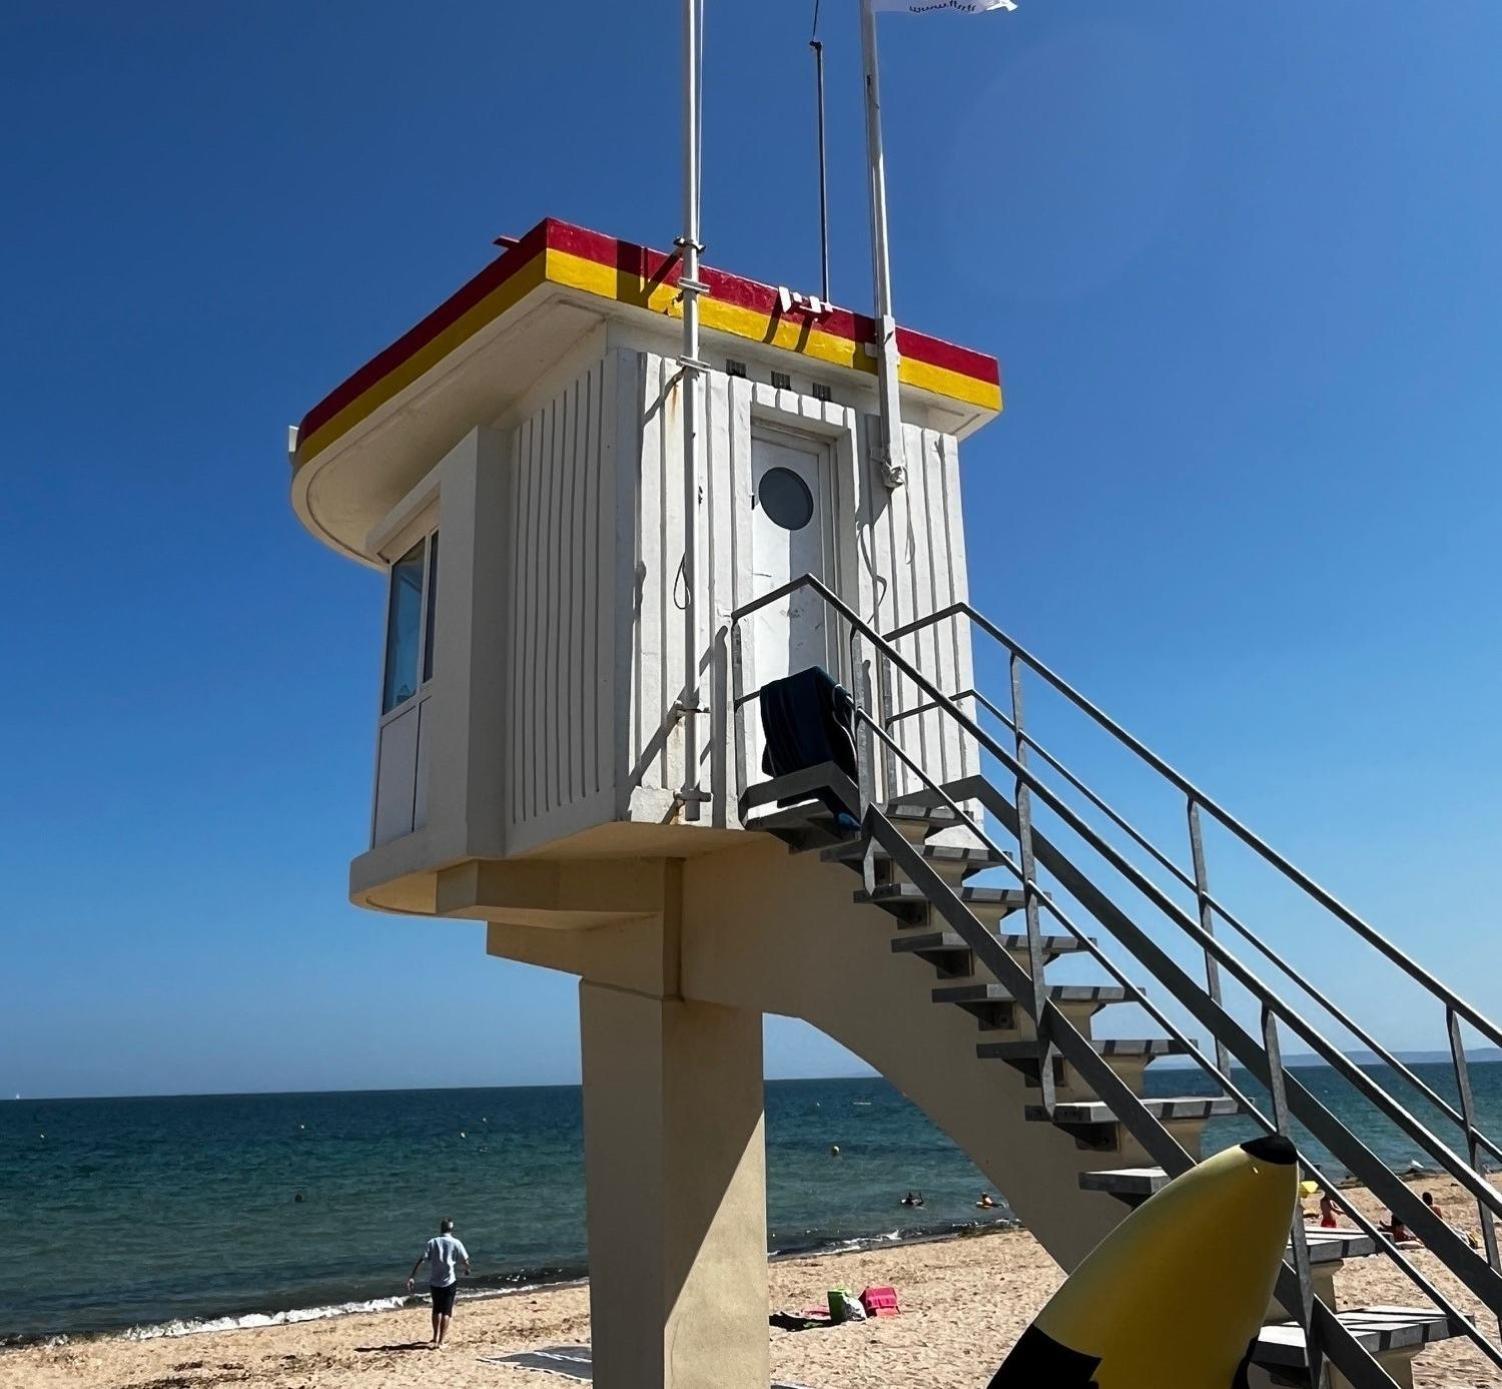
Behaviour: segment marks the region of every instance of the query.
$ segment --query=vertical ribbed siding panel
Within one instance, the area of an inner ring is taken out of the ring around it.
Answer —
[[[729,518],[732,577],[731,610],[745,605],[752,597],[750,578],[752,507],[751,415],[752,397],[751,382],[742,376],[728,380]],[[727,738],[730,744],[730,777],[733,782],[736,774],[734,751],[736,725],[742,727],[747,759],[746,774],[747,785],[756,779],[755,710],[748,706],[739,711],[727,708]],[[745,652],[750,653],[749,622],[741,626],[740,634]],[[742,671],[742,693],[752,687],[749,665]],[[726,654],[732,670],[726,678],[734,692],[733,646]],[[737,797],[745,787],[736,784],[733,792]]]
[[[544,567],[548,589],[546,606],[540,609],[544,638],[542,670],[543,725],[547,731],[541,761],[545,810],[553,810],[561,803],[556,774],[558,751],[563,732],[559,715],[559,625],[563,618],[561,606],[561,544],[564,470],[563,460],[569,419],[568,396],[555,397],[550,409],[546,533]]]
[[[545,754],[547,744],[545,724],[546,708],[547,605],[550,597],[547,564],[546,531],[550,509],[550,473],[552,410],[550,405],[541,410],[535,420],[532,465],[534,469],[533,490],[533,525],[526,539],[532,575],[532,591],[529,596],[528,623],[532,637],[526,654],[528,703],[527,734],[528,816],[534,818],[547,813]]]
[[[537,766],[540,740],[533,722],[537,708],[535,681],[538,670],[538,611],[541,598],[541,578],[537,540],[543,509],[541,491],[545,416],[539,415],[531,421],[527,459],[529,500],[527,530],[521,538],[528,574],[525,613],[526,644],[521,657],[525,710],[522,720],[522,763],[525,786],[522,815],[530,819],[539,814]]]
[[[928,495],[924,430],[908,424],[904,429],[904,458],[907,480],[903,490],[907,506],[909,570],[912,579],[913,616],[923,616],[935,611],[933,568],[927,527]],[[936,710],[931,710],[912,720],[918,728],[919,761],[931,779],[942,781],[943,714]],[[920,671],[932,682],[937,683],[937,638],[932,628],[925,628],[915,634],[913,660]],[[914,690],[915,701],[928,704],[931,697],[921,690]]]
[[[598,725],[597,672],[605,654],[600,649],[599,609],[601,560],[599,542],[599,404],[604,366],[600,362],[587,373],[581,407],[579,479],[580,492],[576,533],[578,538],[578,579],[581,597],[576,644],[578,758],[577,787],[585,795],[597,793],[600,787]]]
[[[514,427],[511,451],[512,530],[505,540],[511,550],[508,665],[507,812],[512,825],[519,826],[599,793],[609,784],[614,731],[616,551],[613,480],[606,474],[617,453],[613,442],[606,460],[605,432],[614,429],[614,404],[606,405],[605,392],[616,388],[616,367],[600,361]]]
[[[953,602],[953,574],[947,541],[946,508],[940,434],[924,429],[921,433],[926,502],[923,513],[925,541],[931,579],[931,611],[938,611]],[[951,696],[959,689],[953,642],[954,619],[950,618],[932,629],[934,665],[930,677],[944,695]],[[960,731],[951,719],[941,711],[936,711],[934,746],[942,773],[935,778],[941,782],[956,779],[960,773]]]
[[[871,460],[870,449],[880,427],[876,416],[862,415],[856,427],[862,495],[857,521],[860,562],[870,589],[865,601],[874,626],[883,634],[968,596],[964,546],[960,525],[957,445],[952,436],[908,424],[903,429],[903,457],[908,479],[903,487],[888,491]],[[892,732],[900,745],[936,782],[950,781],[979,768],[975,747],[941,711],[932,711],[899,719]],[[972,684],[969,632],[964,622],[952,619],[896,641],[897,650],[943,693],[949,695]],[[890,682],[891,702],[884,715],[902,714],[930,701],[911,681],[893,672]],[[898,761],[893,792],[915,791],[920,781]]]
[[[664,593],[662,577],[662,463],[664,420],[662,385],[663,365],[661,359],[649,354],[643,364],[645,411],[641,433],[639,481],[637,498],[639,613],[636,653],[635,727],[630,759],[638,782],[661,785],[660,761],[649,756],[662,712]]]
[[[511,646],[507,662],[508,689],[509,751],[505,773],[509,787],[508,820],[514,824],[523,818],[523,784],[522,769],[524,699],[522,693],[522,664],[516,657],[524,641],[525,597],[528,572],[520,536],[525,533],[524,519],[527,513],[526,462],[530,438],[530,422],[524,422],[514,430],[511,451],[511,509],[513,533],[509,538],[512,552],[512,580],[509,598]]]
[[[892,491],[889,515],[891,555],[892,626],[905,625],[926,611],[923,594],[919,587],[920,569],[916,552],[916,528],[913,515],[914,497],[909,473],[909,483]],[[904,718],[900,726],[902,747],[921,767],[927,764],[923,714]],[[920,671],[924,669],[922,632],[901,638],[895,645],[906,660]],[[918,687],[904,677],[900,677],[898,706],[903,711],[912,710],[924,700]],[[917,782],[910,772],[900,783],[910,790]],[[906,435],[904,430],[904,458],[908,455]]]
[[[968,566],[964,535],[957,439],[949,433],[940,436],[945,499],[945,541],[951,574],[952,590],[951,602],[969,602]],[[975,685],[972,644],[974,635],[968,619],[957,618],[950,624],[954,653],[957,689],[971,689]],[[973,738],[966,736],[961,739],[959,776],[972,775],[980,771],[979,749]],[[972,698],[961,705],[976,722],[980,722],[980,708]]]
[[[698,785],[712,794],[715,823],[726,824],[725,785],[713,776],[714,769],[731,767],[733,754],[728,740],[728,648],[720,650],[721,633],[727,626],[734,607],[733,544],[734,525],[732,503],[734,485],[728,376],[716,372],[708,378],[705,396],[705,420],[708,445],[705,483],[707,544],[702,551],[710,589],[702,640],[710,659],[701,683],[701,704],[710,707],[711,717],[701,719],[701,756]]]
[[[582,724],[579,702],[583,653],[579,646],[583,605],[581,520],[583,499],[580,484],[580,452],[588,431],[585,413],[588,373],[575,381],[571,387],[570,438],[565,462],[567,471],[562,545],[564,616],[560,629],[560,644],[563,652],[560,705],[564,734],[559,767],[560,781],[571,799],[577,797],[582,788],[581,778]]]
[[[685,629],[687,596],[684,590],[687,527],[686,476],[682,444],[686,378],[667,359],[662,360],[664,426],[661,434],[663,470],[661,500],[663,516],[661,566],[663,585],[663,652],[662,701],[657,729],[670,730],[664,740],[660,786],[676,792],[687,780],[683,721],[672,721],[671,710],[686,685],[688,655]],[[703,427],[701,419],[699,438],[702,455]]]
[[[921,617],[935,610],[932,562],[929,550],[927,523],[928,501],[924,430],[907,424],[904,428],[904,456],[909,529],[908,548],[912,577],[913,615]],[[936,781],[942,781],[943,715],[931,709],[913,720],[920,750],[919,759],[927,774]],[[913,658],[919,670],[931,681],[937,681],[936,636],[931,627],[914,634]],[[914,690],[915,702],[929,703],[932,697],[922,690]]]
[[[602,476],[608,502],[604,510],[614,537],[613,589],[604,605],[613,651],[613,698],[603,709],[611,722],[605,731],[605,764],[616,799],[615,812],[619,818],[626,814],[639,741],[640,701],[636,670],[641,638],[643,593],[639,577],[643,426],[648,406],[643,358],[636,352],[618,351],[607,357],[606,421],[602,426]]]
[[[872,448],[879,425],[875,417],[862,413],[857,415],[856,447],[866,503],[865,530],[861,541],[872,591],[867,616],[877,632],[883,635],[897,625],[898,596],[894,590],[893,495],[882,482],[872,458]],[[881,717],[888,720],[906,706],[904,702],[905,682],[888,662],[884,681],[881,667],[876,668],[878,701],[885,700]],[[906,784],[904,768],[899,764],[893,770],[892,783],[886,791],[892,797]],[[900,742],[905,732],[900,722],[892,727],[892,736]],[[884,747],[879,754],[885,768],[891,753]]]

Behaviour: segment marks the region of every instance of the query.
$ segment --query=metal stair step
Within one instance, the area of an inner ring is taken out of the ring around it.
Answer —
[[[840,831],[835,825],[833,815],[821,804],[811,802],[771,811],[748,819],[745,823],[745,829],[769,832],[786,843],[793,852],[804,852],[852,843],[852,837]]]
[[[968,1004],[1017,1001],[1005,986],[995,982],[973,982],[969,983],[937,986],[932,991],[932,1002]],[[1048,995],[1055,1003],[1094,1003],[1104,1006],[1109,1004],[1129,1001],[1132,997],[1124,987],[1111,985],[1056,985],[1048,987]]]
[[[1444,1314],[1431,1308],[1374,1306],[1339,1310],[1336,1315],[1349,1332],[1373,1355],[1402,1350],[1411,1351],[1458,1334]],[[1304,1333],[1295,1321],[1265,1325],[1257,1339],[1252,1354],[1253,1363],[1270,1370],[1306,1370],[1307,1362]]]
[[[926,923],[931,904],[929,898],[914,884],[906,882],[879,884],[873,893],[858,889],[853,895],[854,902],[881,907],[902,921],[911,924]],[[990,909],[998,912],[998,920],[1024,907],[1024,893],[1020,890],[966,886],[956,889],[957,895],[972,909]]]
[[[1165,1056],[1186,1054],[1186,1047],[1174,1039],[1115,1039],[1095,1040],[1091,1044],[1096,1053],[1106,1059],[1114,1057],[1147,1060]],[[1037,1038],[977,1043],[977,1056],[982,1059],[1000,1059],[1015,1063],[1037,1061],[1045,1045]]]
[[[1011,855],[1004,852],[1000,854],[986,848],[924,843],[913,847],[932,866],[962,866],[967,876],[997,866],[1010,859]],[[857,838],[824,850],[820,856],[824,861],[858,865],[862,857],[861,840]],[[889,864],[893,861],[887,851],[875,845],[872,853],[879,863]]]
[[[1171,1098],[1144,1098],[1142,1102],[1149,1112],[1162,1121],[1195,1121],[1218,1117],[1231,1117],[1241,1112],[1237,1101],[1229,1097],[1196,1096]],[[1057,1103],[1051,1112],[1042,1106],[1025,1106],[1025,1119],[1034,1122],[1051,1122],[1063,1125],[1093,1126],[1113,1124],[1119,1121],[1107,1102],[1095,1101],[1066,1101]]]
[[[950,930],[918,930],[910,927],[892,939],[891,948],[894,952],[936,953],[968,951],[972,948],[958,932]],[[1051,959],[1061,954],[1077,952],[1084,948],[1074,936],[1045,936],[1041,938],[1044,954]],[[1021,933],[993,934],[994,939],[1008,952],[1025,954],[1028,948],[1027,936]]]
[[[965,825],[965,819],[945,805],[928,805],[917,799],[900,799],[889,803],[885,808],[886,817],[895,823],[924,823],[936,830]]]
[[[1162,1167],[1146,1167],[1094,1171],[1081,1174],[1079,1184],[1083,1190],[1104,1192],[1135,1206],[1146,1200],[1169,1182]],[[1358,1230],[1338,1227],[1333,1229],[1305,1225],[1305,1237],[1311,1263],[1325,1263],[1343,1259],[1368,1257],[1376,1253],[1376,1240]]]
[[[1339,1228],[1334,1229],[1305,1226],[1305,1239],[1309,1252],[1311,1263],[1322,1263],[1353,1258],[1365,1258],[1377,1253],[1377,1241],[1359,1230]]]
[[[1089,1171],[1080,1174],[1079,1185],[1083,1190],[1106,1193],[1133,1205],[1141,1203],[1168,1184],[1169,1178],[1162,1167],[1135,1167]]]

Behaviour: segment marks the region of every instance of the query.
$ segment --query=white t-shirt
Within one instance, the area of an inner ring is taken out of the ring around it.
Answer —
[[[459,1261],[468,1262],[467,1250],[457,1238],[450,1234],[443,1234],[429,1240],[424,1251],[429,1263],[429,1283],[431,1287],[446,1287],[456,1282],[455,1264]]]

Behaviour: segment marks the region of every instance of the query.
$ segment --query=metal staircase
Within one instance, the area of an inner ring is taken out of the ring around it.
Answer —
[[[1079,1189],[1116,1198],[1123,1214],[1197,1159],[1205,1123],[1232,1114],[1265,1131],[1313,1138],[1376,1196],[1493,1316],[1502,1316],[1502,1283],[1494,1224],[1502,1202],[1483,1165],[1502,1151],[1477,1125],[1463,1027],[1501,1044],[1502,1030],[1190,783],[987,619],[962,603],[881,635],[816,579],[806,576],[737,610],[727,632],[741,820],[854,874],[854,901],[891,918],[891,952],[931,971],[930,1004],[974,1016],[977,1058],[1012,1068],[1026,1081],[1021,1121],[1059,1129],[1080,1153]],[[1263,1384],[1410,1386],[1412,1355],[1432,1341],[1465,1336],[1492,1365],[1502,1368],[1502,1347],[1334,1187],[1305,1143],[1300,1154],[1306,1175],[1331,1189],[1351,1228],[1333,1231],[1293,1226],[1277,1298],[1252,1359]],[[1439,1093],[1286,960],[1209,887],[1204,821],[1216,823],[1343,931],[1372,947],[1441,1008],[1453,1052],[1454,1101]],[[831,764],[777,780],[753,782],[746,769],[748,708],[758,693],[744,688],[740,625],[751,613],[800,589],[813,590],[847,639],[842,676],[856,691],[857,778]],[[1184,868],[1030,734],[1023,724],[1023,683],[1038,678],[1185,801],[1189,867]],[[1345,1087],[1476,1199],[1482,1237],[1480,1252],[1433,1212],[1281,1059],[1288,1036],[1329,1066]],[[941,692],[908,655],[926,630],[959,620],[1002,646],[1011,686],[1005,710],[977,689]],[[1346,1259],[1385,1258],[1412,1284],[1415,1307],[1339,1307],[1333,1275]],[[965,740],[981,772],[941,784],[928,776],[903,723],[922,716]],[[1213,1081],[1217,1094],[1149,1099],[1142,1094],[1146,1067],[1165,1056],[1188,1058]],[[1104,1010],[1125,1003],[1146,1013],[1158,1036],[1096,1040],[1092,1021]],[[1321,1030],[1332,1024],[1376,1056],[1421,1105],[1381,1086]],[[1234,939],[1277,968],[1281,986],[1267,984],[1229,945]],[[1091,963],[1105,981],[1056,983],[1048,970]],[[860,831],[842,834],[828,805],[805,798],[817,791],[845,806]],[[1156,998],[1203,1027],[1208,1046],[1187,1038]],[[1187,945],[1202,963],[1199,977],[1180,960]]]

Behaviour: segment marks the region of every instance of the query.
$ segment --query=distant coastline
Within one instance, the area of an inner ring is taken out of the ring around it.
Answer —
[[[34,1095],[16,1092],[3,1103],[32,1103],[190,1099],[221,1099],[360,1094],[376,1095],[399,1094],[460,1093],[479,1090],[538,1091],[578,1089],[579,1080],[563,1082],[542,1082],[497,1086],[363,1086],[334,1089],[284,1089],[229,1091],[149,1092],[113,1095]],[[827,1076],[767,1076],[767,1084],[814,1084],[877,1079],[875,1071],[863,1071]],[[1449,1065],[1453,1059],[1448,1049],[1395,1050],[1392,1054],[1406,1065],[1426,1064]],[[1502,1047],[1469,1047],[1466,1054],[1469,1064],[1502,1063]],[[1326,1067],[1329,1063],[1314,1053],[1294,1053],[1283,1056],[1285,1068]],[[1155,1070],[1200,1069],[1192,1057],[1172,1056],[1154,1062]],[[1364,1067],[1386,1064],[1372,1052],[1360,1049],[1341,1053],[1349,1060]]]

